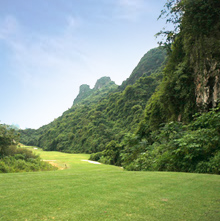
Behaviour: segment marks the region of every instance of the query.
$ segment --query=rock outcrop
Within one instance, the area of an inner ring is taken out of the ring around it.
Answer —
[[[92,91],[92,89],[90,89],[90,86],[86,84],[84,84],[80,86],[79,94],[78,94],[73,103],[73,105],[76,104],[90,95]]]
[[[116,83],[112,82],[110,77],[103,77],[99,79],[98,79],[93,89],[91,89],[89,85],[85,84],[81,85],[80,88],[79,93],[75,99],[73,103],[73,105],[77,104],[78,103],[84,99],[88,97],[92,94],[94,93],[92,92],[99,90],[111,82],[114,84]]]
[[[103,77],[99,79],[98,79],[95,85],[94,90],[99,90],[100,89],[108,83],[111,82],[111,78],[109,77]]]
[[[215,108],[218,104],[220,99],[220,70],[218,66],[219,65],[217,61],[206,59],[204,67],[203,72],[202,74],[198,73],[197,75],[196,82],[196,102],[198,107],[203,110],[207,110],[211,108]]]

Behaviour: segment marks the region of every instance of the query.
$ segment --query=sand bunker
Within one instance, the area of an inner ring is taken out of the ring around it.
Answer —
[[[95,161],[85,160],[80,160],[82,161],[86,161],[90,163],[97,164],[102,164],[100,163]]]

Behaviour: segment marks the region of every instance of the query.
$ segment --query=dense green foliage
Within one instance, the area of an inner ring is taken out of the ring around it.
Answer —
[[[220,174],[220,120],[220,112],[215,112],[218,110],[214,110],[196,117],[190,124],[186,125],[180,122],[170,122],[159,128],[161,129],[153,131],[147,138],[134,137],[130,137],[125,146],[121,155],[124,167],[131,170],[157,170],[190,172],[209,173],[215,173]],[[135,152],[131,149],[135,147]]]
[[[103,152],[95,153],[90,156],[90,160],[95,160],[104,163],[117,165],[121,165],[128,170],[140,170],[153,171],[157,170],[162,171],[177,171],[186,172],[211,173],[220,174],[220,113],[218,108],[206,113],[201,114],[203,115],[195,115],[194,120],[187,125],[180,122],[174,122],[172,121],[166,124],[161,125],[159,129],[153,131],[146,136],[142,137],[138,133],[134,134],[126,134],[120,144],[111,141]]]
[[[17,147],[19,135],[17,130],[12,129],[8,126],[4,125],[0,125],[0,173],[13,172],[33,171],[48,170],[53,170],[57,169],[53,167],[49,164],[45,162],[41,161],[40,156],[36,155],[29,150],[25,149],[26,148]]]

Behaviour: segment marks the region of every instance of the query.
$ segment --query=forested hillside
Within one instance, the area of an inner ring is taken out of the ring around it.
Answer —
[[[168,50],[168,59],[165,67],[163,71],[163,78],[161,83],[156,91],[148,101],[145,109],[144,118],[139,125],[135,133],[125,135],[121,143],[112,143],[106,147],[105,151],[97,154],[93,154],[90,158],[104,162],[115,164],[119,163],[128,170],[162,170],[191,172],[214,173],[220,173],[220,115],[218,106],[220,97],[220,56],[219,52],[220,44],[220,2],[216,0],[181,1],[177,0],[170,0],[166,4],[164,9],[160,17],[164,17],[174,25],[174,30],[167,30],[159,32],[158,35],[163,35],[166,40],[160,43]]]
[[[220,115],[218,106],[220,97],[220,56],[219,52],[220,44],[220,2],[217,0],[178,1],[172,0],[167,2],[161,16],[165,16],[168,22],[174,23],[174,30],[168,31],[162,31],[158,34],[165,36],[165,41],[160,43],[168,50],[168,60],[163,72],[163,79],[157,90],[149,100],[145,109],[145,114],[144,119],[139,125],[137,131],[133,134],[127,134],[119,145],[121,150],[115,159],[114,149],[110,146],[104,151],[98,155],[91,156],[103,162],[103,158],[110,163],[117,161],[121,163],[126,169],[133,170],[162,170],[191,172],[214,173],[220,173]]]
[[[107,83],[103,88],[96,87],[92,90],[86,85],[81,86],[80,93],[74,102],[73,106],[60,117],[51,123],[37,130],[27,130],[21,131],[22,143],[39,146],[47,150],[56,150],[68,152],[81,152],[92,153],[91,159],[110,164],[120,165],[129,170],[162,170],[209,173],[220,173],[220,114],[219,110],[220,88],[220,0],[168,0],[159,18],[165,17],[167,22],[174,24],[174,30],[164,30],[156,34],[165,38],[161,43],[161,47],[150,51],[144,56],[129,78],[118,87],[111,83]]]
[[[92,89],[87,85],[81,85],[79,93],[73,103],[73,106],[60,117],[49,124],[42,127],[37,130],[30,129],[22,130],[21,133],[21,142],[28,145],[33,145],[41,147],[46,150],[54,150],[77,153],[81,152],[90,153],[98,152],[104,150],[107,144],[113,140],[120,142],[125,133],[130,132],[134,132],[138,124],[143,118],[144,109],[148,100],[151,96],[162,79],[161,71],[166,58],[166,54],[162,48],[156,48],[149,51],[141,60],[131,75],[132,79],[138,71],[137,80],[133,85],[129,85],[123,90],[114,84],[109,77],[104,77],[98,80],[93,89]],[[153,60],[157,61],[156,64],[150,62]]]

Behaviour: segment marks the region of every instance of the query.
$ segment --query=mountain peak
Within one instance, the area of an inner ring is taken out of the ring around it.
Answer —
[[[89,85],[85,84],[82,84],[80,87],[79,95],[80,94],[82,94],[87,92],[91,90]]]
[[[90,86],[86,84],[84,84],[80,86],[79,93],[75,99],[73,103],[73,105],[78,103],[82,100],[89,96],[91,93],[92,89],[90,89]]]
[[[94,90],[97,90],[101,88],[107,84],[107,83],[111,82],[111,78],[109,77],[105,77],[107,76],[103,77],[97,80],[97,81],[95,85]]]
[[[115,83],[111,81],[111,79],[112,78],[104,76],[106,77],[103,77],[97,80],[97,81],[93,89],[91,89],[89,85],[85,84],[83,84],[80,86],[79,93],[75,99],[73,103],[73,105],[78,103],[80,102],[92,94],[96,91],[102,88],[111,82],[113,83],[111,84],[113,84]]]

